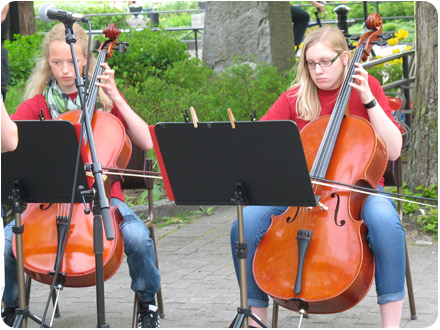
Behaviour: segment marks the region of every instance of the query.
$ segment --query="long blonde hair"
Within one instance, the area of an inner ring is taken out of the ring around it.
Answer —
[[[28,84],[27,83],[24,97],[24,101],[37,95],[42,94],[47,86],[47,82],[52,78],[52,72],[47,59],[49,52],[49,47],[52,42],[65,40],[65,27],[63,23],[58,23],[45,36],[42,46],[41,56],[37,61],[37,63],[30,76]],[[72,28],[76,38],[76,44],[80,45],[82,51],[82,55],[87,59],[88,43],[88,36],[84,30],[80,25],[75,23]],[[99,88],[98,97],[105,111],[111,111],[113,107],[113,103],[107,95]],[[96,64],[96,59],[92,56],[90,57],[88,77],[91,78]],[[81,75],[85,75],[85,72],[81,72]]]
[[[339,53],[349,50],[347,44],[345,37],[339,29],[335,27],[326,26],[312,31],[305,39],[301,52],[296,79],[292,84],[289,89],[298,88],[297,92],[296,109],[298,117],[304,120],[309,121],[313,120],[319,117],[321,110],[321,105],[318,96],[318,90],[312,79],[306,63],[306,53],[310,47],[319,42],[326,44],[329,48]],[[345,65],[345,75],[349,65]]]

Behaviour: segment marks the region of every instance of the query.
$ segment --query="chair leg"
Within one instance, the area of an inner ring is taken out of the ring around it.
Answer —
[[[164,318],[165,315],[164,308],[162,293],[161,286],[159,290],[157,293],[157,300],[160,316],[162,318]],[[155,236],[154,227],[151,221],[149,223],[148,221],[147,227],[149,228],[151,237],[153,239],[155,252],[156,256],[156,265],[159,270],[159,267],[157,253],[157,248]]]
[[[417,316],[416,309],[414,294],[413,289],[412,278],[409,260],[408,251],[406,241],[405,242],[406,262],[406,281],[408,294],[411,317],[411,320],[417,320]]]
[[[277,328],[278,324],[278,315],[279,307],[278,303],[274,300],[273,299],[273,303],[272,320],[272,328]]]
[[[32,283],[32,278],[28,276],[26,276],[26,281],[25,285],[26,293],[26,306],[29,306],[30,300],[31,287]],[[56,304],[55,314],[53,315],[57,318],[60,317],[59,304]],[[55,307],[56,297],[56,292],[54,291],[52,291],[52,302]]]
[[[408,251],[406,239],[405,240],[405,244],[406,264],[406,280],[409,302],[410,308],[411,320],[416,320],[417,318],[415,301],[413,289],[412,278],[410,266],[409,256]],[[403,219],[403,203],[400,199],[397,204],[398,204],[398,213],[401,220]],[[401,194],[402,192],[402,188],[400,185],[397,189],[398,193]]]
[[[134,304],[133,311],[132,324],[132,328],[137,328],[138,319],[137,314],[138,316],[138,298],[136,292],[134,295]]]

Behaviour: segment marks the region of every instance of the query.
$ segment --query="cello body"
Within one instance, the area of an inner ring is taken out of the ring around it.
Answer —
[[[53,274],[58,246],[58,234],[56,221],[59,216],[59,206],[64,205],[68,210],[69,204],[29,204],[21,218],[26,230],[22,234],[23,244],[24,268],[29,277],[42,283],[50,285],[53,279]],[[87,287],[96,285],[95,272],[95,257],[93,247],[93,214],[84,215],[84,204],[75,204],[74,207],[66,245],[61,263],[60,271],[65,287]],[[116,273],[122,261],[124,250],[123,241],[119,226],[121,219],[119,213],[116,208],[111,208],[110,212],[113,220],[112,225],[115,235],[115,240],[107,241],[103,234],[104,252],[103,256],[104,276],[105,281]],[[13,249],[15,255],[15,242],[13,242]]]
[[[305,309],[309,313],[332,313],[341,312],[354,306],[367,294],[374,277],[374,259],[366,240],[367,229],[361,218],[361,210],[366,195],[337,188],[317,185],[314,194],[319,197],[323,207],[304,208],[290,207],[281,216],[272,216],[272,223],[263,237],[256,251],[253,264],[254,277],[259,287],[277,301],[281,306],[293,310]],[[385,170],[387,162],[387,152],[385,143],[377,136],[370,122],[355,116],[346,116],[343,120],[325,179],[353,185],[376,188]],[[301,137],[309,170],[312,166],[329,120],[329,116],[323,116],[305,126],[301,132]],[[304,260],[300,261],[297,240],[303,239],[300,234],[303,229],[310,230],[311,236]],[[302,266],[302,283],[300,292],[296,292],[298,268],[300,262]]]
[[[23,234],[23,244],[24,266],[26,273],[33,279],[46,284],[52,284],[54,267],[59,244],[59,238],[57,226],[57,220],[67,218],[69,205],[63,204],[29,204],[22,216],[22,222],[26,229]],[[61,263],[61,273],[66,287],[87,287],[96,285],[95,272],[95,256],[93,246],[93,225],[94,217],[92,213],[84,214],[85,205],[81,204],[74,204],[71,223],[68,232],[67,241]],[[131,155],[131,143],[120,120],[112,114],[99,111],[94,114],[91,123],[98,156],[101,163],[122,168],[127,165]],[[124,253],[124,246],[120,227],[121,217],[116,208],[111,206],[110,210],[115,238],[109,241],[103,235],[104,255],[103,253],[104,280],[108,279],[115,274],[122,261]],[[70,121],[75,124],[79,122],[82,110],[75,110],[60,115],[57,119]],[[90,162],[90,150],[88,146],[83,149],[83,158],[84,162]],[[111,185],[115,182],[108,178],[105,183],[106,196],[110,196]],[[12,245],[14,254],[16,255],[15,234]]]

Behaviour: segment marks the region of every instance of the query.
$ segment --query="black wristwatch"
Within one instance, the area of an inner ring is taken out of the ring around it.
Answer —
[[[378,103],[375,97],[369,102],[370,103],[363,104],[366,109],[370,109],[376,106]]]

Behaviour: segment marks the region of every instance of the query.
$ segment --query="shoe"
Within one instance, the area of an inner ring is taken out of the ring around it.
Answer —
[[[16,308],[18,308],[18,306],[16,307],[4,307],[2,310],[1,314],[3,322],[7,325],[11,327],[13,326],[16,316]]]
[[[158,307],[153,303],[155,302],[151,303],[140,302],[139,304],[138,321],[138,328],[159,328],[160,326],[159,313]]]

